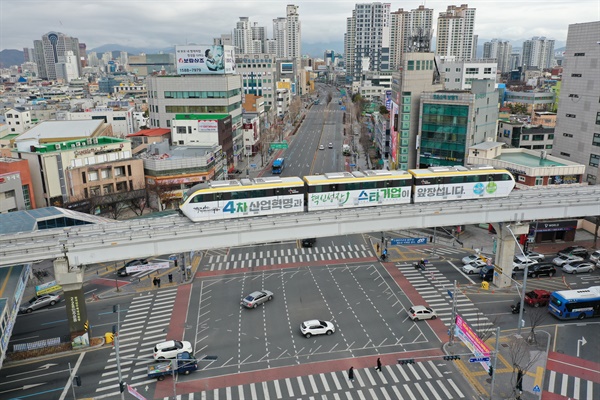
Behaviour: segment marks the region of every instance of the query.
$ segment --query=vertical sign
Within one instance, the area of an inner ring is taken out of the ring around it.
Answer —
[[[64,292],[66,304],[67,316],[69,324],[72,346],[74,349],[89,346],[89,340],[87,312],[83,290],[82,288],[76,290]]]

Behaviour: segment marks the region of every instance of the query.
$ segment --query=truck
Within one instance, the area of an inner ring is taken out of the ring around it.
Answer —
[[[273,161],[272,168],[272,174],[281,174],[284,168],[285,162],[284,158],[277,158],[277,159]]]
[[[198,361],[188,352],[182,352],[177,355],[177,359],[172,361],[161,362],[147,367],[147,374],[148,378],[154,378],[160,381],[164,380],[166,376],[173,376],[173,366],[176,361],[177,365],[177,368],[174,373],[187,375],[198,369]]]

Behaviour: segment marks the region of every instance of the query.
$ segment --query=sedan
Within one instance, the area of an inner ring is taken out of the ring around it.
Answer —
[[[186,341],[169,340],[159,343],[154,347],[154,351],[153,355],[155,360],[170,359],[176,358],[178,354],[186,352],[192,354],[193,352],[192,346],[190,342]]]
[[[335,327],[332,323],[328,321],[316,320],[309,320],[302,323],[300,327],[301,332],[306,338],[310,338],[313,335],[318,335],[323,334],[330,335],[335,332]]]
[[[581,261],[585,260],[584,259],[583,257],[575,255],[562,255],[557,257],[553,260],[553,264],[557,266],[563,266],[563,265]]]
[[[576,263],[565,264],[562,268],[563,272],[568,273],[576,274],[579,273],[590,273],[594,271],[595,270],[595,266],[593,263],[589,262],[574,262]]]
[[[257,306],[273,299],[273,293],[267,290],[262,290],[260,291],[256,291],[252,293],[247,296],[241,301],[241,305],[245,306],[247,308],[256,308]]]
[[[411,307],[408,311],[409,318],[414,321],[417,321],[427,319],[437,319],[437,314],[432,308],[424,306],[417,305]]]
[[[539,253],[532,251],[526,251],[525,254],[526,257],[530,259],[539,261],[543,261],[545,258],[544,254]]]
[[[514,258],[513,263],[513,270],[517,271],[518,270],[523,270],[526,268],[524,267],[529,267],[538,263],[538,261],[536,260],[531,259],[527,258],[523,258],[522,256],[518,256]]]
[[[472,261],[481,260],[481,259],[478,255],[472,254],[474,255],[469,255],[465,257],[462,258],[463,265],[464,264],[468,264],[472,262]]]
[[[35,310],[45,307],[54,305],[60,301],[60,296],[56,294],[50,293],[43,295],[34,297],[24,304],[20,306],[19,311],[22,313],[30,313]]]
[[[324,145],[320,145],[319,148],[319,150],[324,150],[325,149]]]
[[[464,273],[471,274],[475,274],[473,273],[479,274],[485,263],[482,265],[475,262],[471,262],[473,263],[466,264],[461,268]]]

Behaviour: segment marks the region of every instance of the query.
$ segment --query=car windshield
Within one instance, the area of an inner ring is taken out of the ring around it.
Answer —
[[[318,321],[321,326],[325,326],[328,324],[324,321]]]
[[[250,295],[246,297],[245,300],[249,302],[253,301],[254,299],[254,297]]]
[[[177,349],[179,349],[183,348],[183,343],[178,341],[174,341],[174,344]]]
[[[531,298],[536,298],[538,297],[536,293],[532,291],[527,293],[526,292],[526,296],[530,297]]]

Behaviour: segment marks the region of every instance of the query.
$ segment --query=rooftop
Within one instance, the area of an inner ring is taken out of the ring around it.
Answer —
[[[47,207],[38,209],[0,214],[0,234],[12,234],[20,232],[31,232],[39,230],[97,223],[116,222],[112,220],[61,208],[55,207]]]
[[[77,137],[92,137],[93,133],[105,122],[102,120],[81,120],[79,121],[44,121],[33,127],[21,135],[17,139],[18,141],[34,139],[36,140],[45,139],[57,139]]]
[[[568,165],[557,161],[556,162],[556,158],[551,159],[545,159],[537,156],[522,152],[514,152],[510,153],[503,153],[495,158],[497,160],[504,161],[516,164],[521,166],[534,167],[545,167],[562,166],[566,166]]]
[[[170,134],[171,130],[170,129],[162,128],[152,128],[154,129],[149,129],[141,130],[135,133],[127,135],[127,137],[135,137],[140,136],[153,137],[162,136],[168,134]]]

